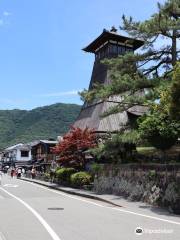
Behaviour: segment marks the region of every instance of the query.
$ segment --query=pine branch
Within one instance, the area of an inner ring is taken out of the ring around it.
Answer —
[[[144,75],[146,76],[153,72],[158,70],[163,64],[171,63],[171,60],[170,60],[167,58],[163,60],[158,63],[158,64],[151,67],[147,69],[143,70]]]

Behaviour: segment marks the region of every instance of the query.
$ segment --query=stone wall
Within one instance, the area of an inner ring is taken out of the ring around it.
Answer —
[[[143,201],[149,203],[153,205],[157,205],[169,208],[172,212],[180,213],[180,164],[171,165],[165,166],[167,165],[130,165],[126,165],[120,165],[116,166],[112,165],[104,165],[98,173],[95,178],[94,183],[94,190],[98,193],[106,193],[118,195],[123,196],[133,201]]]

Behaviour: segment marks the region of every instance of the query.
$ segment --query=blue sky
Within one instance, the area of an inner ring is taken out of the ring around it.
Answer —
[[[12,109],[16,108],[25,109],[30,109],[59,102],[81,104],[77,91],[87,88],[90,80],[94,58],[92,54],[84,53],[81,49],[84,47],[100,34],[104,28],[109,29],[114,24],[117,28],[121,23],[121,17],[123,13],[134,16],[138,20],[142,20],[151,16],[156,10],[157,0],[75,0],[31,0],[27,1],[19,0],[0,0],[0,80],[1,84],[0,103],[0,109]],[[164,0],[160,0],[159,2],[164,2]]]

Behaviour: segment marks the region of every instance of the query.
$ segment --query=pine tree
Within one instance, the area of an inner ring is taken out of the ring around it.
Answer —
[[[172,83],[172,85],[170,89],[171,98],[170,101],[170,114],[174,120],[180,121],[180,63],[178,63],[173,74]]]
[[[95,99],[105,99],[114,95],[121,95],[121,103],[103,115],[105,115],[125,110],[136,104],[148,105],[150,100],[153,101],[157,98],[159,98],[157,88],[162,84],[169,83],[171,80],[171,73],[176,63],[180,58],[180,52],[177,43],[180,39],[180,0],[168,0],[164,5],[158,4],[158,12],[146,21],[140,22],[133,21],[132,17],[128,18],[123,15],[123,25],[119,28],[125,31],[132,37],[141,39],[145,42],[142,51],[137,53],[128,53],[123,56],[116,58],[104,60],[103,63],[109,66],[112,82],[108,85],[96,85],[93,90],[80,93],[84,101],[91,101]],[[162,46],[158,47],[159,43],[162,43]]]
[[[146,140],[153,146],[163,151],[167,150],[168,149],[173,146],[176,142],[180,133],[180,123],[179,119],[172,118],[170,114],[169,113],[169,109],[171,97],[171,89],[166,89],[160,93],[161,98],[159,103],[154,103],[154,104],[151,108],[148,114],[142,117],[138,120],[139,124],[138,132],[140,133],[140,137],[143,141]]]
[[[140,66],[144,63],[144,65],[153,61],[157,62],[150,67],[143,69],[143,73],[146,75],[153,73],[158,75],[161,68],[163,67],[167,70],[167,74],[171,68],[176,64],[177,59],[179,59],[179,55],[180,51],[177,48],[177,42],[180,37],[180,0],[167,0],[165,4],[158,3],[158,13],[154,14],[150,19],[143,22],[139,22],[133,21],[131,16],[129,19],[123,16],[123,25],[121,29],[126,31],[130,35],[136,38],[141,38],[145,42],[144,46],[145,52],[144,54],[140,55],[140,61],[143,62]],[[160,49],[156,50],[154,46],[160,37],[166,40],[169,40],[166,45],[164,40],[163,45]]]

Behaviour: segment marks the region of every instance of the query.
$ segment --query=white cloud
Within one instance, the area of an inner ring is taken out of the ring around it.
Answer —
[[[78,92],[81,90],[71,90],[73,91],[58,92],[43,94],[38,95],[41,97],[54,97],[69,96],[78,95]]]
[[[18,99],[20,100],[15,99],[3,98],[1,98],[0,101],[0,103],[5,104],[18,104],[22,102],[22,100]]]
[[[3,16],[9,17],[8,16],[12,15],[11,12],[5,11],[3,12]]]
[[[3,26],[4,24],[4,20],[2,19],[0,19],[0,26]]]
[[[11,12],[5,11],[1,14],[0,22],[0,26],[8,25],[9,24],[7,20],[7,18],[11,15],[13,14],[9,13]]]

